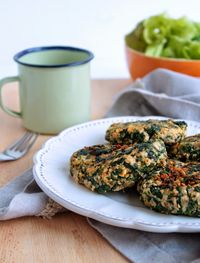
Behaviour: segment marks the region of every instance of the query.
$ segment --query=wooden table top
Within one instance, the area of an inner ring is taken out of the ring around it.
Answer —
[[[119,253],[97,232],[87,223],[86,218],[72,212],[68,212],[54,216],[51,220],[34,217],[26,217],[0,222],[0,262],[9,263],[21,263],[25,262],[34,263],[47,263],[77,262],[98,263],[111,262],[109,263],[127,262],[127,260]],[[130,80],[92,80],[92,119],[101,118],[110,106],[114,95],[128,84],[130,83]],[[16,161],[0,163],[0,186],[2,186],[10,180],[32,166],[32,158],[35,153],[49,137],[40,135],[37,141],[26,156]],[[21,125],[21,120],[10,116],[5,113],[0,109],[0,151],[23,134],[25,130]],[[8,84],[3,93],[7,107],[8,106],[18,110],[18,93],[16,84]]]

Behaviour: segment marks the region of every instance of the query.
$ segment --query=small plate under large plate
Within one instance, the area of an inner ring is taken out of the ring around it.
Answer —
[[[113,122],[126,122],[139,120],[156,119],[166,119],[161,117],[119,117],[103,119],[89,122],[69,128],[65,130],[57,136],[49,139],[34,157],[34,176],[36,181],[43,191],[54,200],[66,208],[80,214],[111,225],[122,227],[154,232],[200,232],[200,218],[182,216],[166,215],[155,212],[143,206],[136,194],[128,193],[113,193],[102,195],[91,191],[75,183],[70,175],[69,166],[69,159],[73,152],[85,146],[105,143],[105,131]],[[186,121],[188,124],[188,135],[200,133],[200,123],[191,121]]]

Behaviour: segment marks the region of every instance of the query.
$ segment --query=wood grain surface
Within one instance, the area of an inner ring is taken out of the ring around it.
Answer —
[[[0,222],[0,263],[22,263],[26,262],[33,263],[64,263],[62,262],[77,263],[101,263],[108,262],[110,263],[127,262],[127,260],[103,239],[104,238],[88,224],[86,218],[71,212],[67,212],[62,214],[57,215],[50,220],[43,219],[35,217],[27,217]],[[109,108],[112,102],[114,95],[130,83],[130,80],[92,80],[92,119],[101,118]],[[23,158],[16,161],[0,163],[0,186],[2,186],[10,180],[32,166],[32,160],[33,156],[45,141],[51,137],[40,135],[36,142],[28,154]],[[0,151],[23,134],[25,130],[22,126],[21,120],[10,116],[5,113],[0,109]],[[12,84],[4,86],[3,95],[6,105],[17,110],[19,106],[17,84]]]

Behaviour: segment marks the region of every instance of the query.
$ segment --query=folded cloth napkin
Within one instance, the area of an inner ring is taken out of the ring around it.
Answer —
[[[181,118],[200,121],[200,79],[162,69],[158,69],[149,74],[142,79],[136,81],[117,95],[111,108],[107,113],[105,117],[128,115],[146,116],[149,115],[161,115],[176,118]],[[200,263],[200,247],[199,242],[200,238],[200,234],[183,234],[177,233],[163,234],[149,233],[136,230],[119,228],[107,225],[94,220],[88,219],[89,224],[98,231],[119,251],[131,261],[137,263],[141,263],[146,262],[151,263],[155,262],[170,263],[176,262],[177,263]],[[67,211],[66,210],[43,193],[36,183],[33,178],[32,170],[30,169],[20,176],[16,178],[0,189],[0,220],[5,220],[23,216],[30,216],[32,215],[50,218],[59,212]]]
[[[122,116],[126,116],[130,115],[137,116],[148,116],[153,115],[160,116],[158,115],[174,118],[179,118],[191,120],[200,121],[200,79],[164,69],[158,69],[145,76],[143,79],[139,79],[134,82],[117,95],[111,108],[107,113],[105,117]]]
[[[172,233],[168,234],[158,233],[152,233],[130,229],[124,229],[104,224],[91,219],[88,219],[90,225],[100,232],[104,238],[108,241],[122,254],[128,258],[131,262],[140,263],[200,263],[200,234],[188,234]]]
[[[19,176],[14,179],[6,185],[0,188],[0,220],[5,220],[25,216],[32,216],[32,215],[45,217],[46,218],[50,218],[59,212],[65,211],[65,209],[61,206],[48,197],[38,186],[33,178],[33,173],[31,168]]]

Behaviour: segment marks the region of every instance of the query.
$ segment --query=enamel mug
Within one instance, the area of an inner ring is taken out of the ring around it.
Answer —
[[[24,50],[16,54],[14,58],[18,66],[18,76],[9,77],[5,78],[0,81],[0,106],[5,112],[15,117],[21,118],[24,127],[32,131],[44,134],[56,134],[68,127],[90,120],[90,62],[94,56],[90,51],[78,48],[65,46],[48,46],[46,47],[36,47]],[[9,82],[16,82],[16,80],[19,84],[20,111],[17,112],[7,107],[4,103],[2,93],[5,84]]]

